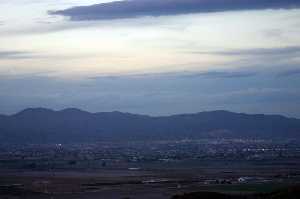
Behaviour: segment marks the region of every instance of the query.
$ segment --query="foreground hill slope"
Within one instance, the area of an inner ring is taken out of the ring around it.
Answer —
[[[109,112],[91,113],[77,109],[67,109],[60,111],[54,111],[49,109],[39,108],[30,108],[10,116],[0,115],[0,141],[3,143],[55,143],[112,140],[148,140],[198,138],[271,138],[275,139],[286,138],[300,138],[300,120],[277,115],[249,114],[236,113],[225,111],[220,111],[202,112],[194,114],[187,114],[158,117],[154,117],[118,112]]]
[[[258,194],[260,193],[254,194],[249,194],[235,195],[222,193],[212,192],[200,192],[188,193],[181,195],[176,195],[171,198],[172,199],[223,199],[296,199],[300,198],[300,187],[298,186],[293,186],[295,187],[290,187],[285,189],[279,190],[269,193],[264,193]]]

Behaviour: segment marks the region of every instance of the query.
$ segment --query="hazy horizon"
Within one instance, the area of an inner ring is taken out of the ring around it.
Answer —
[[[185,112],[173,114],[157,115],[159,114],[148,114],[129,112],[121,111],[117,110],[105,111],[99,111],[93,112],[78,108],[74,107],[67,107],[60,109],[54,109],[42,107],[29,107],[20,110],[16,112],[10,114],[0,113],[0,115],[7,116],[13,116],[23,112],[24,111],[33,110],[37,111],[38,110],[45,110],[57,112],[59,113],[60,112],[70,110],[75,110],[85,112],[87,112],[91,114],[104,113],[112,113],[116,112],[120,113],[137,115],[155,117],[166,117],[180,115],[192,115],[201,113],[212,112],[224,112],[240,114],[251,115],[257,115],[276,116],[281,116],[292,119],[300,119],[300,118],[295,117],[291,117],[281,114],[271,114],[261,113],[253,112],[255,113],[247,112],[236,112],[229,110],[224,109],[206,110],[202,110],[194,112]]]

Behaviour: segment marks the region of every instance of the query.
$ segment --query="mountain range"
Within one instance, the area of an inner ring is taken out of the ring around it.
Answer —
[[[300,119],[290,118],[278,115],[251,114],[237,113],[222,110],[201,112],[192,114],[184,114],[168,116],[161,116],[155,117],[128,113],[116,112],[106,112],[92,113],[73,108],[66,109],[58,111],[42,108],[30,108],[13,115],[0,115],[0,143],[59,143],[82,142],[107,141],[153,140],[201,139],[204,138],[240,138],[244,139],[248,138],[255,139],[300,139]]]

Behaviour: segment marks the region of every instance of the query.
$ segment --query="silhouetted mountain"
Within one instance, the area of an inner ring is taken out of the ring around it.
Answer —
[[[46,143],[53,142],[57,143],[72,142],[82,142],[108,140],[151,140],[170,139],[168,140],[191,138],[191,139],[206,138],[270,138],[274,139],[281,138],[300,138],[300,120],[277,115],[249,114],[236,113],[225,111],[220,111],[202,112],[194,114],[187,114],[168,116],[154,117],[118,112],[111,112],[91,113],[77,109],[67,109],[60,111],[54,111],[49,109],[39,108],[30,108],[10,116],[0,115],[0,139],[2,143],[6,142],[10,143]]]

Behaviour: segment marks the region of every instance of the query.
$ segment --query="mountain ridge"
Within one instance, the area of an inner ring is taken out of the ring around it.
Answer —
[[[300,139],[300,119],[286,117],[279,115],[254,114],[236,113],[224,110],[206,111],[196,113],[165,116],[153,116],[125,113],[117,111],[109,112],[100,112],[92,113],[74,108],[69,108],[56,111],[51,109],[41,108],[29,108],[12,115],[0,116],[0,142],[35,143],[51,143],[92,141],[115,140],[121,141],[138,140],[159,140],[163,139],[168,140],[186,139],[219,138],[232,138],[277,139],[287,138],[296,139]]]
[[[0,116],[4,116],[8,117],[17,115],[23,112],[40,110],[58,113],[59,112],[76,112],[74,111],[85,113],[94,114],[111,113],[115,113],[126,114],[142,116],[153,117],[153,118],[158,117],[167,117],[178,116],[195,115],[205,113],[230,113],[243,115],[258,116],[269,116],[280,117],[289,119],[293,119],[300,120],[300,118],[292,117],[287,116],[279,114],[271,114],[257,113],[253,113],[235,112],[221,109],[209,111],[204,111],[185,113],[176,114],[162,115],[156,116],[145,114],[132,113],[128,112],[116,111],[118,110],[110,111],[90,112],[77,108],[71,107],[58,110],[50,109],[51,108],[35,107],[30,107],[32,108],[27,108],[15,113],[11,114],[1,114],[0,112]]]

